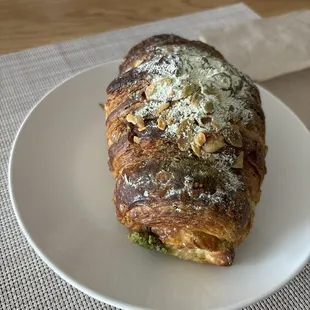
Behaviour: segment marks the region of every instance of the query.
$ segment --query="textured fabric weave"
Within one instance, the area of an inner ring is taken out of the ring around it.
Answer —
[[[210,27],[216,27],[235,24],[259,17],[242,3],[232,6],[134,27],[126,29],[109,32],[94,36],[6,55],[0,57],[0,208],[0,309],[46,310],[99,309],[117,309],[91,298],[72,287],[60,278],[42,262],[25,240],[16,220],[9,197],[7,177],[9,154],[14,137],[20,125],[33,106],[49,91],[64,80],[84,69],[107,62],[121,58],[131,46],[145,37],[158,33],[170,32],[190,38],[197,38],[200,31]],[[278,292],[257,304],[247,307],[246,310],[277,309],[288,310],[292,309],[301,310],[309,310],[310,268],[309,264],[296,278]]]

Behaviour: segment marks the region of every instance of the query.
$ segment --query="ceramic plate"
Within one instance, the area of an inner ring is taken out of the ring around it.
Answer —
[[[121,308],[134,309],[186,310],[190,309],[221,310],[238,309],[262,298],[278,289],[299,272],[309,259],[310,213],[309,201],[310,175],[310,134],[299,119],[280,101],[260,86],[260,90],[267,123],[267,141],[269,148],[267,159],[268,173],[264,182],[262,198],[257,208],[254,227],[246,241],[237,249],[235,263],[230,267],[219,267],[188,262],[143,249],[127,240],[126,231],[117,221],[112,200],[114,181],[108,169],[104,112],[97,104],[105,101],[105,89],[117,73],[118,63],[110,63],[89,70],[70,79],[49,93],[32,111],[23,124],[16,138],[11,156],[9,171],[11,197],[19,223],[28,240],[37,253],[54,271],[71,284],[92,297]]]

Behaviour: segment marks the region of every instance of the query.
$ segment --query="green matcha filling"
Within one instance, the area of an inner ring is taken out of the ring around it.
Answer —
[[[164,253],[168,253],[168,250],[157,236],[154,234],[146,232],[132,232],[128,234],[128,239],[137,244],[143,247],[151,250],[155,250]]]

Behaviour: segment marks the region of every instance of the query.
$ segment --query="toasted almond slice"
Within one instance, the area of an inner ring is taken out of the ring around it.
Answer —
[[[233,168],[242,169],[243,167],[243,161],[244,153],[245,152],[241,151],[236,160],[233,166],[232,166]]]
[[[135,115],[134,117],[134,115],[130,113],[130,115],[129,113],[126,117],[126,120],[130,123],[131,123],[135,125],[137,124],[137,119]]]
[[[138,128],[145,128],[145,125],[144,120],[142,116],[136,116],[136,121]]]
[[[203,150],[208,153],[212,153],[216,152],[220,149],[225,145],[224,138],[221,136],[219,136],[219,137],[215,139],[213,138],[209,139],[202,147]]]
[[[192,149],[195,154],[199,157],[201,156],[201,148],[194,143],[192,143],[191,146]]]
[[[193,94],[193,93],[195,89],[194,85],[190,84],[186,84],[188,85],[184,85],[184,87],[182,89],[182,98],[188,97],[189,95]]]
[[[196,92],[197,93],[195,93],[192,95],[190,103],[194,105],[198,105],[198,104],[200,101],[202,97],[201,94],[200,94]]]
[[[170,104],[171,103],[168,102],[164,103],[158,108],[157,113],[158,114],[159,114],[168,108],[169,108]]]
[[[157,96],[158,97],[157,93],[170,90],[171,86],[173,80],[170,78],[164,78],[160,80],[156,82],[155,82],[147,87],[145,91],[146,98],[149,100],[154,99],[156,100]]]
[[[160,118],[159,117],[157,121],[158,125],[158,128],[162,130],[165,130],[166,126],[166,123],[164,119]]]
[[[202,132],[198,132],[194,138],[194,141],[196,145],[200,147],[206,142],[206,138],[204,133]]]
[[[232,125],[231,128],[224,129],[222,132],[223,135],[227,143],[228,143],[233,146],[238,147],[242,147],[243,143],[242,138],[242,136],[238,128],[238,126],[234,125]]]
[[[204,109],[206,113],[210,113],[214,110],[214,106],[212,102],[210,101],[209,101],[205,103]]]
[[[139,137],[135,136],[134,135],[133,140],[134,142],[138,144],[139,142],[140,144],[140,140]]]

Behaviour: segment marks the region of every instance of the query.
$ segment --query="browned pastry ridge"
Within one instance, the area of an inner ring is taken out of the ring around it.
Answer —
[[[130,239],[143,246],[176,256],[183,259],[219,265],[232,265],[235,254],[234,248],[243,241],[252,227],[255,206],[260,199],[262,182],[266,173],[265,158],[267,148],[265,144],[265,120],[258,89],[248,77],[226,62],[222,55],[212,47],[197,41],[190,41],[174,35],[158,35],[147,39],[132,48],[122,62],[119,75],[107,88],[108,99],[104,107],[106,114],[107,138],[110,169],[116,179],[114,198],[118,220],[131,231]]]

